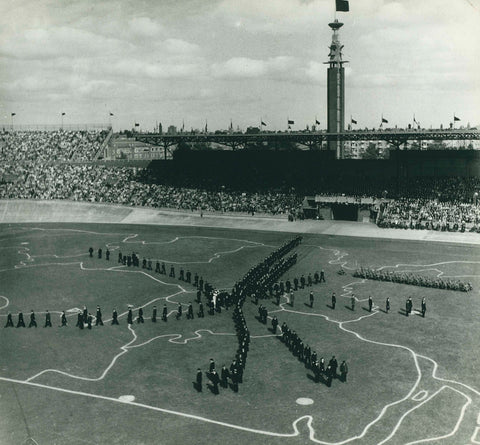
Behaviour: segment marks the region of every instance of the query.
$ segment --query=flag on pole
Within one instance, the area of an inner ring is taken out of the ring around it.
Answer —
[[[382,116],[382,123],[388,123],[388,120],[386,119]]]
[[[136,126],[134,127],[139,127],[140,124],[138,123],[133,124]]]
[[[316,119],[315,118],[315,123],[316,125],[320,125],[320,122]]]
[[[61,113],[62,117],[63,116],[67,114],[64,112]]]
[[[262,119],[261,124],[263,126],[267,126],[267,125]]]
[[[289,120],[288,118],[288,125],[293,125],[294,123],[294,121],[293,120]]]
[[[114,116],[114,115],[111,111],[109,114],[110,116]]]
[[[16,113],[12,112],[11,115],[12,117],[16,115]]]
[[[352,118],[351,119],[351,123],[353,124],[357,124],[357,120],[356,120]]]
[[[206,134],[208,131],[208,126],[206,121],[204,132],[205,131]]]
[[[454,121],[460,121],[461,119],[454,115]]]
[[[336,11],[339,12],[348,12],[349,10],[349,1],[347,0],[336,0]]]

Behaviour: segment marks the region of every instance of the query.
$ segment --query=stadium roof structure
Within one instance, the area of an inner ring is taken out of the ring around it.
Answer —
[[[475,129],[463,130],[407,130],[393,129],[374,131],[367,130],[347,131],[340,133],[314,132],[286,132],[272,133],[262,132],[254,134],[233,133],[221,134],[207,133],[195,134],[187,133],[172,135],[153,133],[143,133],[134,135],[136,140],[149,144],[163,147],[165,150],[182,142],[186,144],[212,142],[230,147],[234,150],[244,148],[248,145],[267,142],[274,147],[286,142],[303,145],[310,148],[329,141],[385,141],[398,148],[409,141],[420,141],[424,140],[433,141],[460,140],[480,140],[480,131]]]

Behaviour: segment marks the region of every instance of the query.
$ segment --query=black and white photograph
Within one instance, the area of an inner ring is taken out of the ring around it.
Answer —
[[[480,440],[480,0],[6,0],[0,3],[0,445],[244,445],[478,445]]]

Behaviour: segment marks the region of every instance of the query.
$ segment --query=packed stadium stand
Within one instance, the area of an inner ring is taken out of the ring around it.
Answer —
[[[144,206],[195,211],[256,213],[288,216],[291,220],[304,217],[303,204],[305,196],[342,196],[375,198],[376,209],[373,218],[380,227],[453,231],[480,231],[480,209],[477,198],[480,187],[480,178],[465,169],[465,175],[461,175],[463,163],[455,170],[456,176],[444,176],[444,168],[420,172],[408,153],[407,160],[400,165],[397,157],[389,161],[334,161],[328,152],[309,153],[281,152],[255,153],[203,153],[192,150],[175,152],[172,160],[156,161],[140,165],[127,162],[98,162],[98,155],[109,133],[105,131],[40,131],[5,131],[0,134],[0,199],[64,200],[111,203],[132,206]],[[469,166],[468,156],[447,154],[467,161],[462,161]],[[428,165],[429,160],[423,152],[424,164]],[[318,210],[325,204],[318,203]],[[319,217],[319,210],[313,217]]]

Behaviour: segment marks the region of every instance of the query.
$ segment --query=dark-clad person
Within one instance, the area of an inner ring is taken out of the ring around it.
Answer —
[[[278,320],[276,316],[275,315],[272,319],[271,323],[272,325],[272,331],[275,335],[277,331],[278,321]]]
[[[156,306],[153,306],[151,321],[154,322],[158,321],[157,320],[157,310]]]
[[[102,314],[100,308],[101,307],[97,305],[96,313],[96,317],[95,326],[101,325],[102,327],[104,324],[102,320]]]
[[[129,324],[133,324],[133,314],[132,309],[130,306],[128,309],[127,319],[127,323]]]
[[[93,318],[91,314],[92,313],[89,313],[87,319],[87,327],[90,331],[92,328],[92,324]],[[102,324],[103,326],[103,323]]]
[[[322,283],[320,282],[325,282],[325,273],[323,269],[322,269],[320,273],[320,277],[319,282]]]
[[[48,310],[46,310],[45,319],[45,323],[44,327],[52,327],[51,319],[51,315]]]
[[[84,320],[83,313],[80,311],[77,316],[77,320],[76,327],[80,327],[78,328],[82,329],[84,328]],[[87,317],[88,319],[88,315],[87,313]],[[86,323],[86,320],[85,321]]]
[[[18,314],[18,321],[16,327],[26,327],[25,324],[23,314],[21,311]]]
[[[221,384],[223,388],[227,388],[228,384],[229,372],[225,365],[225,363],[222,367],[221,372],[220,379],[221,377]]]
[[[180,302],[178,305],[176,317],[176,320],[179,320],[182,316],[182,306]]]
[[[84,306],[83,309],[83,316],[82,314],[83,322],[85,323],[87,322],[88,312],[86,306]]]
[[[105,257],[108,262],[110,258],[110,252],[108,248],[107,249],[105,253]]]
[[[309,295],[309,297],[310,307],[313,308],[314,298],[313,291],[311,291]]]
[[[390,308],[391,308],[390,303],[389,297],[387,297],[386,302],[386,312],[388,315]]]
[[[114,307],[112,314],[112,318],[111,325],[119,325],[118,318],[118,314],[115,308]]]
[[[196,388],[198,392],[201,392],[202,390],[202,372],[200,368],[197,368],[196,377]]]
[[[424,297],[422,300],[421,307],[422,317],[425,318],[426,308],[426,301]]]
[[[335,379],[337,375],[337,371],[338,363],[335,357],[336,356],[332,356],[331,360],[329,362],[329,366],[331,366],[332,372],[333,379],[334,377]]]
[[[168,313],[166,304],[164,304],[162,315],[162,319],[165,323],[167,320]]]
[[[31,310],[30,317],[30,322],[28,327],[31,328],[32,326],[36,328],[37,326],[37,324],[35,314],[33,310]]]
[[[368,301],[369,308],[369,312],[373,311],[372,310],[373,304],[373,300],[371,296],[369,296]]]
[[[336,301],[336,296],[334,291],[331,298],[331,303],[332,309],[335,309]]]
[[[100,247],[98,250],[98,259],[101,259],[102,257],[102,250]]]
[[[211,373],[215,368],[215,363],[213,359],[213,358],[210,359],[209,368],[209,372]]]
[[[218,393],[219,395],[219,390],[218,386],[220,381],[220,378],[218,374],[215,369],[213,369],[210,374],[210,379],[213,385],[213,393],[217,395]]]
[[[65,311],[62,311],[61,318],[61,327],[67,326],[67,320],[66,316]]]
[[[10,327],[14,327],[12,315],[10,312],[8,312],[7,317],[7,321],[5,326],[4,326],[5,328]]]
[[[355,306],[356,300],[354,294],[352,294],[351,299],[351,310],[353,311],[355,310]]]
[[[93,253],[94,251],[93,247],[90,247],[89,250],[89,257],[91,258],[93,257]]]
[[[200,301],[199,306],[198,317],[201,318],[205,317],[204,316],[204,309],[202,301],[201,303]]]
[[[141,306],[138,310],[137,323],[144,323],[143,310],[143,309]]]
[[[194,318],[193,307],[191,302],[190,301],[188,306],[187,313],[187,319],[192,319]]]
[[[347,381],[348,367],[344,359],[341,364],[340,367],[341,381],[345,382]]]
[[[327,379],[327,386],[330,387],[332,382],[333,375],[333,371],[331,365],[328,365],[325,372]]]

